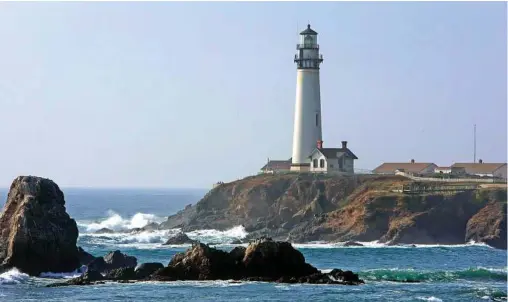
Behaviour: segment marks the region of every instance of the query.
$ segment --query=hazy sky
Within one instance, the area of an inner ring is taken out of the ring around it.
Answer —
[[[321,70],[321,87],[324,146],[340,146],[340,140],[348,140],[350,149],[359,157],[356,168],[372,169],[384,161],[427,161],[442,165],[473,160],[473,123],[477,124],[477,153],[486,162],[506,162],[507,144],[506,3],[310,3],[10,3],[0,3],[0,187],[7,187],[17,175],[30,174],[52,178],[61,186],[209,187],[218,180],[227,181],[256,173],[268,158],[288,159],[291,155],[293,113],[297,70],[293,61],[298,32],[304,29],[308,21],[317,32],[324,59]]]

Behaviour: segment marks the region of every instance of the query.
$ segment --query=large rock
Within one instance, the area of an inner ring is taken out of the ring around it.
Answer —
[[[184,253],[176,254],[172,259],[168,265],[177,280],[217,280],[238,279],[242,273],[229,253],[213,248],[201,243],[197,243]]]
[[[1,269],[16,267],[20,270],[31,275],[38,275],[43,272],[70,272],[80,267],[78,251],[76,244],[78,236],[78,230],[76,222],[66,213],[64,195],[58,186],[51,180],[33,176],[21,176],[16,178],[12,184],[3,210],[0,216],[0,263]]]
[[[507,223],[506,219],[507,213],[507,206],[506,202],[500,202],[494,201],[489,203],[468,221],[466,229],[466,235],[465,240],[467,242],[472,240],[476,242],[482,242],[499,249],[507,249]]]
[[[230,253],[199,243],[194,245],[184,253],[175,254],[166,268],[159,263],[146,263],[137,268],[127,267],[112,269],[107,272],[104,279],[120,282],[135,282],[130,280],[172,281],[181,280],[245,280],[290,283],[335,284],[357,285],[363,283],[358,276],[350,271],[335,269],[328,273],[321,272],[306,262],[303,255],[286,242],[276,242],[269,238],[262,238],[250,244],[247,248],[241,247],[235,247]],[[53,286],[64,285],[82,285],[93,284],[94,281],[85,275]],[[90,266],[87,271],[95,274],[97,270]]]
[[[299,277],[311,275],[319,272],[316,268],[305,262],[305,258],[301,252],[293,248],[289,242],[276,242],[269,238],[262,238],[249,244],[245,251],[243,262],[247,276],[256,276],[267,277],[276,279],[284,276]]]
[[[124,268],[130,268],[128,267],[135,268],[137,265],[137,260],[135,257],[126,255],[122,253],[118,250],[107,253],[104,257],[98,257],[96,258],[88,264],[88,269],[98,271],[103,273],[108,272],[115,269]]]

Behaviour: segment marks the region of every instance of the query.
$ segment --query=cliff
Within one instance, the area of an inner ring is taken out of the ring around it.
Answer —
[[[506,248],[506,188],[484,188],[473,186],[453,186],[449,184],[428,184],[416,183],[403,177],[367,175],[353,176],[334,176],[311,174],[287,174],[267,175],[249,177],[216,187],[194,206],[188,206],[162,224],[163,228],[182,228],[186,231],[198,229],[225,229],[242,224],[252,237],[264,235],[294,242],[323,241],[346,241],[350,240],[365,241],[379,240],[391,244],[405,243],[426,244],[459,244],[472,240],[485,242],[499,248]],[[401,191],[403,185],[412,189],[405,193]]]

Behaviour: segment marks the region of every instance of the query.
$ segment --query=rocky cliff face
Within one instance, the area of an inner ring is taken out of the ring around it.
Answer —
[[[242,224],[253,238],[263,235],[294,242],[324,241],[346,241],[351,240],[366,241],[379,240],[390,244],[405,243],[428,244],[461,244],[475,237],[479,241],[500,242],[490,238],[504,238],[502,229],[506,224],[505,215],[497,215],[493,221],[485,220],[497,209],[506,209],[506,188],[489,188],[464,191],[460,189],[444,193],[404,194],[398,191],[403,184],[411,184],[410,180],[397,176],[377,176],[373,175],[353,176],[333,176],[306,174],[285,174],[281,175],[259,175],[220,185],[212,190],[194,206],[189,206],[175,215],[171,216],[162,224],[163,228],[180,228],[191,230],[208,228],[225,229]],[[506,248],[506,241],[492,245]],[[484,210],[489,204],[493,204]]]
[[[78,233],[77,223],[66,214],[64,195],[57,185],[52,180],[31,176],[21,176],[16,178],[12,184],[3,210],[0,214],[0,260],[2,269],[15,267],[31,275],[38,275],[43,272],[72,272],[80,266],[78,251],[76,244]]]

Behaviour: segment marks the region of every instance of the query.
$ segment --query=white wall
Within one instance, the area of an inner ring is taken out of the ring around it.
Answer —
[[[325,157],[320,153],[318,152],[314,152],[314,153],[311,157],[311,162],[310,171],[313,172],[326,172],[328,171],[329,163]],[[324,168],[320,168],[320,161],[323,160],[325,161],[324,166]],[[317,161],[318,167],[314,167],[314,159],[318,160]]]
[[[442,169],[436,168],[435,170],[434,168],[434,173],[440,174],[438,173],[446,174],[450,174],[451,172],[451,168]]]
[[[338,158],[326,159],[322,154],[318,152],[314,152],[311,157],[311,163],[310,172],[323,172],[341,174],[354,174],[354,159],[345,157]],[[325,160],[325,167],[321,169],[319,165],[321,159]],[[342,171],[339,167],[339,160],[343,160]],[[318,164],[317,168],[314,167],[314,159],[316,159]]]
[[[297,69],[296,101],[295,105],[292,159],[292,163],[296,164],[303,163],[309,163],[309,158],[310,154],[316,147],[317,141],[322,139],[320,89],[319,70],[311,69]],[[317,116],[317,125],[316,122],[316,114]]]

